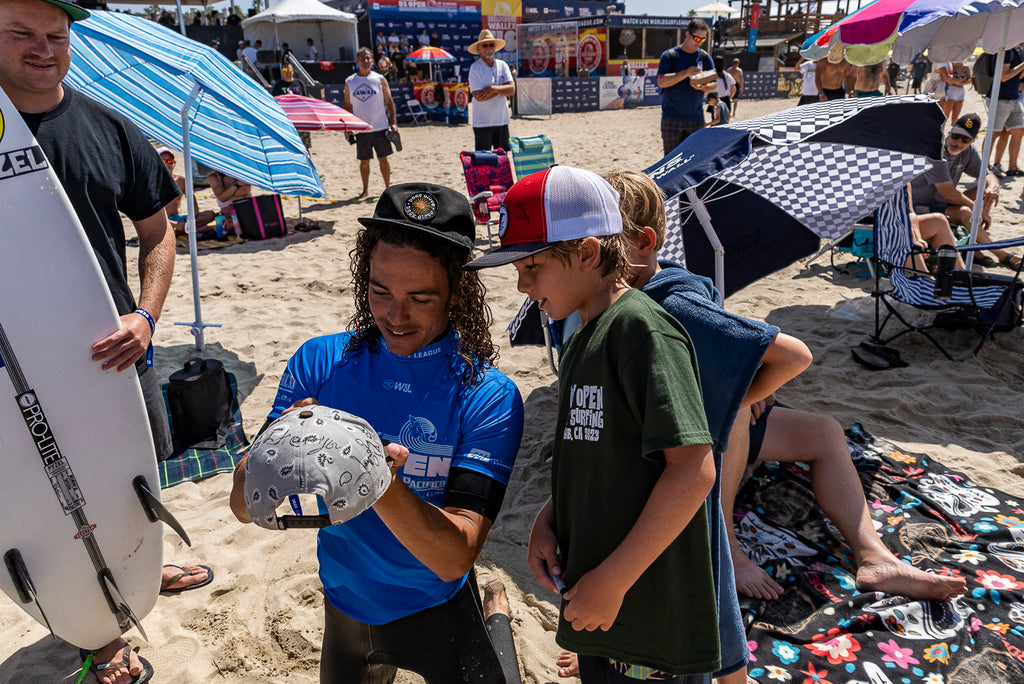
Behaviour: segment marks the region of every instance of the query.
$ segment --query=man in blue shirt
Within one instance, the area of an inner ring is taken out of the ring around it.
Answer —
[[[687,27],[683,43],[662,53],[657,74],[657,84],[662,90],[662,114],[661,131],[663,143],[663,154],[667,155],[687,137],[705,125],[703,106],[705,94],[717,90],[716,78],[711,78],[708,83],[696,85],[690,79],[705,71],[714,70],[714,64],[709,54],[700,48],[708,36],[709,30],[705,22],[699,18],[691,21]]]
[[[347,332],[315,338],[302,345],[286,366],[268,422],[293,407],[317,403],[350,412],[365,418],[390,445],[393,479],[384,495],[367,511],[345,523],[321,529],[317,549],[326,600],[320,682],[373,684],[391,681],[397,667],[414,670],[432,684],[519,682],[511,640],[498,650],[514,656],[503,666],[490,645],[472,568],[500,508],[523,430],[523,402],[513,382],[492,367],[498,353],[487,328],[490,317],[479,277],[460,268],[470,259],[476,227],[467,199],[453,190],[423,182],[389,187],[378,201],[373,217],[363,218],[351,264],[356,309]],[[247,523],[244,463],[236,470],[230,505],[237,518]]]

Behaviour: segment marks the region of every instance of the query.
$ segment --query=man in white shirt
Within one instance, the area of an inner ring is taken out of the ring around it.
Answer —
[[[307,60],[311,62],[315,62],[319,61],[318,50],[315,45],[312,38],[308,38],[306,42],[307,46]]]
[[[506,62],[495,58],[495,53],[505,47],[506,41],[494,37],[490,30],[484,28],[476,41],[467,48],[470,53],[480,57],[471,66],[469,74],[469,88],[473,97],[472,120],[476,150],[509,149],[509,132],[510,112],[508,100],[515,92],[515,86],[511,72]]]
[[[379,73],[372,71],[374,62],[372,53],[369,48],[361,47],[357,53],[358,72],[349,76],[345,81],[344,108],[372,126],[369,132],[356,134],[345,132],[350,141],[354,134],[362,182],[362,192],[356,199],[367,199],[371,159],[376,152],[386,188],[390,186],[390,166],[388,157],[393,151],[390,134],[397,129],[397,114],[387,80]]]
[[[242,50],[242,54],[247,58],[250,63],[255,65],[257,61],[258,55],[257,49],[250,44],[252,43],[248,40],[244,40],[244,46]]]
[[[819,94],[816,81],[816,76],[817,62],[812,60],[807,60],[802,57],[798,67],[803,74],[803,78],[801,96],[798,102],[798,106],[819,102]]]

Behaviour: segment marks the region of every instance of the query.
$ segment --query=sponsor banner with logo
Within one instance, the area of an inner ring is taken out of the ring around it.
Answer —
[[[586,69],[590,76],[600,76],[605,74],[607,33],[605,27],[580,29],[577,43],[576,56],[576,70]]]
[[[643,87],[643,102],[644,106],[660,106],[662,102],[662,98],[661,89],[657,86],[657,76],[645,76]]]
[[[522,0],[482,0],[481,7],[483,28],[489,29],[495,37],[506,41],[505,47],[497,53],[497,57],[511,64],[516,64],[519,58],[518,53],[519,49],[518,28],[522,18]]]
[[[516,90],[517,110],[519,115],[528,116],[550,115],[552,111],[552,80],[548,78],[519,78],[516,84]]]
[[[793,96],[799,96],[802,84],[802,74],[796,71],[784,72],[778,72],[770,71],[764,72],[744,71],[744,86],[742,99],[758,99],[781,98]]]
[[[607,76],[620,76],[626,73],[634,77],[639,76],[656,75],[659,64],[659,59],[647,60],[623,60],[609,59],[607,62]]]
[[[600,88],[599,105],[600,109],[627,109],[641,107],[644,103],[644,78],[625,75],[617,77],[600,77]]]
[[[381,31],[387,37],[391,31],[412,39],[413,48],[418,47],[417,37],[424,28],[430,36],[437,32],[441,47],[456,57],[456,63],[434,66],[435,75],[440,68],[444,78],[452,75],[454,65],[459,67],[459,77],[468,79],[468,70],[476,57],[468,52],[467,47],[477,40],[481,26],[480,1],[454,0],[382,0],[378,2],[370,2],[369,9],[372,36]],[[427,67],[423,66],[425,76]]]
[[[548,24],[543,31],[538,31],[527,25],[522,25],[522,48],[521,53],[523,62],[521,74],[536,77],[549,77],[558,76],[572,67],[575,60],[575,54],[578,37],[578,31],[574,23],[565,22],[557,24]]]
[[[600,78],[554,78],[552,82],[552,113],[591,111],[599,109],[600,93]]]
[[[673,17],[665,17],[641,15],[632,15],[617,14],[608,17],[608,25],[612,27],[625,28],[650,28],[673,29],[684,29],[690,23],[690,18],[677,16]]]
[[[621,2],[615,3],[597,3],[592,0],[529,0],[524,5],[522,11],[524,22],[550,21],[554,20],[603,16],[608,6],[613,4],[616,11],[620,13],[625,12],[625,3]]]

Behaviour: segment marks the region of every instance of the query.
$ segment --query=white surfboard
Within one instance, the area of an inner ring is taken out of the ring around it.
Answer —
[[[59,637],[81,648],[96,649],[110,642],[131,625],[130,611],[139,619],[153,609],[160,588],[163,525],[151,521],[133,484],[140,475],[159,497],[159,480],[147,416],[135,369],[103,371],[91,358],[90,346],[119,328],[119,320],[90,245],[57,178],[22,119],[5,94],[0,90],[0,445],[0,589]]]

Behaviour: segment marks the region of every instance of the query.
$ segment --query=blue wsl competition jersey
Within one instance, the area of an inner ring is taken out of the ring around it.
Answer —
[[[411,453],[400,474],[404,482],[424,500],[443,509],[448,475],[453,466],[474,471],[507,485],[523,431],[523,402],[513,382],[491,367],[482,382],[468,389],[460,383],[456,333],[450,331],[445,338],[409,356],[394,355],[381,343],[378,351],[363,350],[344,356],[348,333],[315,338],[305,343],[288,362],[270,417],[275,417],[298,400],[311,397],[324,405],[347,411],[366,419],[383,439],[404,445]],[[318,538],[319,575],[330,603],[356,620],[370,624],[386,623],[447,601],[462,587],[466,577],[446,583],[417,560],[391,533],[372,509],[347,522],[320,530]]]

